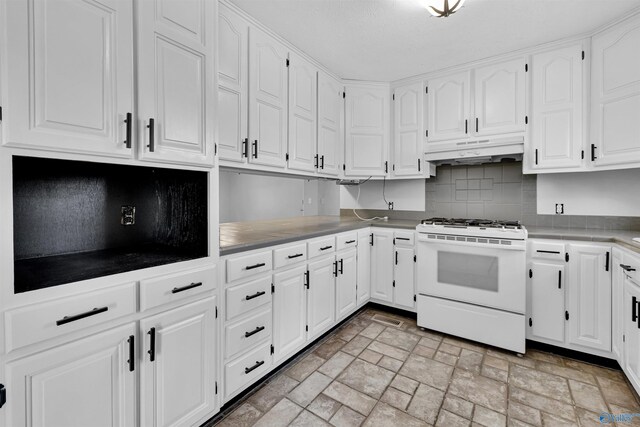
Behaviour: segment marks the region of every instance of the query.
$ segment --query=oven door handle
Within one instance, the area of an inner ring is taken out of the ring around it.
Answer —
[[[435,239],[430,239],[422,234],[418,234],[418,241],[432,246],[438,245],[442,245],[449,248],[453,246],[463,247],[472,248],[470,247],[479,248],[483,248],[504,251],[526,251],[526,245],[524,241],[514,241],[520,243],[515,245],[510,245],[482,243],[463,241]],[[503,239],[490,239],[493,240],[505,240]],[[487,238],[486,240],[491,240]]]

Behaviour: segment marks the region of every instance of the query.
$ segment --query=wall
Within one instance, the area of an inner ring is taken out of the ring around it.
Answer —
[[[294,177],[261,175],[220,169],[220,223],[287,218],[301,216],[326,215],[339,215],[339,187],[331,180],[306,179]]]
[[[425,205],[425,179],[393,181],[370,180],[358,186],[340,186],[340,207],[344,209],[352,208],[361,209],[378,209],[383,210],[387,208],[387,202],[393,202],[394,206],[394,210],[415,211],[423,212]]]

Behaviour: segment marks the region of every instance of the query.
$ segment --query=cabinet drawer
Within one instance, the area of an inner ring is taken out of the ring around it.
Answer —
[[[344,233],[336,235],[336,242],[337,250],[341,250],[346,248],[355,247],[357,246],[357,238],[358,234],[356,230],[355,232]]]
[[[565,244],[556,242],[534,241],[529,241],[529,254],[531,258],[557,260],[561,261],[565,259]]]
[[[333,236],[315,239],[308,242],[308,255],[309,259],[329,253],[335,252],[335,236],[331,235]]]
[[[259,279],[253,280],[249,282],[231,287],[226,290],[226,319],[229,320],[234,318],[251,310],[271,302],[271,287],[272,279],[270,275]]]
[[[226,260],[227,272],[227,282],[232,282],[243,278],[252,276],[272,270],[272,250],[265,251],[246,255],[235,256]]]
[[[217,275],[216,266],[211,266],[205,268],[197,269],[140,281],[140,310],[144,311],[159,306],[173,302],[183,300],[193,295],[213,290],[217,287]]]
[[[32,344],[97,325],[109,322],[115,319],[136,313],[136,283],[129,283],[123,285],[57,300],[33,305],[6,312],[7,352]]]
[[[263,345],[241,357],[229,363],[225,367],[225,393],[227,398],[267,373],[271,366],[271,359],[270,348],[271,344],[268,342]]]
[[[241,352],[248,349],[258,343],[271,336],[272,330],[272,313],[270,307],[266,310],[256,314],[247,319],[237,323],[229,325],[225,328],[225,353],[227,358],[232,357]]]
[[[307,246],[305,242],[303,242],[277,249],[273,250],[274,265],[274,269],[279,269],[279,268],[291,265],[296,264],[307,259]]]
[[[623,263],[626,267],[625,270],[625,274],[629,276],[633,281],[640,282],[640,257],[636,257],[625,253],[623,256]]]
[[[415,232],[411,231],[395,231],[394,234],[394,239],[395,245],[400,246],[414,246]]]

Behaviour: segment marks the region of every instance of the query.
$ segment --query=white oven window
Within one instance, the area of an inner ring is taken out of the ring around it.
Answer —
[[[497,256],[475,255],[474,254],[439,251],[437,256],[438,260],[437,272],[438,276],[438,283],[443,284],[448,284],[494,292],[498,292],[499,270]]]

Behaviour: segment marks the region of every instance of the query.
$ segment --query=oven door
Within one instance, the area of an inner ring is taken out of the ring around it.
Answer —
[[[421,234],[418,238],[418,248],[417,283],[418,293],[429,296],[449,299],[503,310],[520,314],[525,312],[525,295],[526,287],[525,268],[526,258],[524,245],[508,245],[485,243],[471,243],[467,241],[443,240],[429,238]]]

